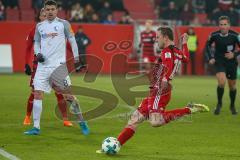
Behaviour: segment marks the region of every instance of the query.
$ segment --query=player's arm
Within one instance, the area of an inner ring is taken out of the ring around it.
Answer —
[[[85,46],[87,46],[91,44],[92,43],[90,38],[86,35],[84,35],[85,39]]]
[[[225,58],[230,59],[236,58],[239,54],[240,56],[239,46],[240,48],[239,35],[238,34],[234,32],[234,42],[235,40],[234,45],[238,48],[233,51],[229,51],[225,53]]]
[[[79,59],[78,48],[74,34],[74,33],[69,22],[68,21],[64,21],[64,31],[65,35],[69,42],[71,46],[73,55],[75,60],[78,61]]]
[[[161,54],[161,58],[163,67],[163,71],[164,75],[163,76],[163,80],[167,81],[171,79],[170,78],[171,73],[170,73],[172,69],[174,64],[173,62],[173,58],[171,52],[167,52],[163,50]]]
[[[34,54],[36,55],[37,59],[38,62],[42,63],[46,60],[45,59],[42,54],[41,51],[40,44],[41,46],[41,36],[38,29],[39,25],[37,25],[36,28],[34,38]]]
[[[207,62],[208,60],[210,64],[214,64],[215,62],[214,52],[213,54],[212,52],[212,48],[211,50],[212,46],[212,45],[214,41],[214,36],[211,34],[208,40],[206,46],[207,44],[206,49],[207,55],[206,56]]]
[[[74,63],[76,71],[80,70],[78,69],[82,67],[83,67],[80,62],[78,50],[78,48],[74,34],[74,33],[69,22],[68,21],[64,21],[64,31],[65,35],[69,42],[72,49],[72,51],[74,58]]]
[[[188,36],[185,32],[182,36],[182,54],[183,58],[182,56],[182,61],[186,63],[189,61],[189,57],[190,57],[188,46],[187,47]]]
[[[32,71],[31,72],[30,61],[31,56],[34,40],[34,36],[35,28],[33,29],[32,30],[27,37],[26,41],[26,45],[25,58],[25,72],[27,75],[31,75]]]
[[[139,53],[141,53],[141,49],[143,45],[142,33],[140,33],[140,42],[138,46],[137,53],[141,54]]]
[[[237,48],[234,52],[234,56],[235,58],[240,55],[240,35],[238,34],[236,34],[236,44]]]

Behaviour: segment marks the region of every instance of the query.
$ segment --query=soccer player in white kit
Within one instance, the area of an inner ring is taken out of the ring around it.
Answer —
[[[54,71],[61,66],[66,63],[66,38],[70,42],[75,61],[76,64],[79,60],[78,55],[78,49],[74,35],[74,34],[68,21],[61,19],[57,17],[57,3],[53,0],[46,1],[44,6],[47,18],[46,20],[37,24],[34,39],[34,54],[36,54],[38,62],[38,65],[35,77],[33,82],[34,84],[34,90],[33,113],[33,118],[34,124],[33,128],[23,133],[27,135],[36,135],[40,134],[40,120],[42,109],[42,101],[44,92],[49,93],[51,92],[51,87],[50,79]],[[83,119],[81,114],[78,109],[77,110],[78,114],[80,113],[79,120],[79,124],[82,130],[82,133],[86,135],[89,131],[87,124]],[[69,93],[65,95],[66,100],[72,102],[71,104],[78,108],[79,108],[78,104],[75,97]],[[68,76],[63,80],[69,87],[71,83]]]

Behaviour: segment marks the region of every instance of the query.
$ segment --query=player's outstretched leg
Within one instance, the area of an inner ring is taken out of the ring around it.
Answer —
[[[152,126],[154,127],[158,127],[166,124],[170,122],[180,118],[186,115],[192,114],[200,112],[208,112],[209,110],[208,106],[207,106],[203,104],[196,104],[192,103],[190,104],[189,104],[184,108],[167,111],[161,112],[163,113],[157,112],[153,112],[149,114],[149,120]]]
[[[81,111],[80,106],[76,98],[77,97],[72,96],[68,96],[70,95],[66,96],[66,98],[71,104],[70,108],[72,113],[74,113],[77,117],[78,123],[81,129],[83,134],[86,135],[88,135],[90,132],[90,130],[88,126],[86,121],[84,119]]]
[[[28,99],[27,106],[27,111],[26,115],[24,119],[23,125],[30,125],[31,123],[31,115],[33,107],[33,103],[34,95],[31,91],[31,93]]]
[[[63,125],[69,127],[73,126],[73,123],[72,125],[71,121],[68,120],[67,113],[67,105],[63,95],[56,92],[55,91],[55,95],[57,98],[58,106],[63,118]]]
[[[128,124],[121,132],[118,137],[119,138],[117,138],[121,145],[121,146],[123,145],[134,135],[138,124],[142,123],[145,119],[145,118],[137,109],[131,116],[128,122]]]
[[[187,108],[189,108],[191,112],[191,114],[197,113],[200,112],[209,112],[210,111],[209,107],[203,104],[191,103],[190,102],[187,106]]]
[[[138,124],[142,123],[146,118],[137,110],[130,116],[130,118],[127,125],[120,133],[117,138],[121,146],[125,144],[128,140],[134,136],[136,129]],[[101,149],[99,150],[97,150],[96,153],[104,153]]]

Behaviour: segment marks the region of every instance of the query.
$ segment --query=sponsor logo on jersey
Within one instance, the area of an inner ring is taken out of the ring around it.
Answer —
[[[165,54],[165,58],[171,58],[171,53],[170,52],[166,52]]]
[[[58,33],[43,33],[45,34],[41,34],[41,37],[44,39],[50,38],[54,38],[54,37],[58,36]]]
[[[228,45],[227,48],[227,52],[229,52],[233,50],[234,46],[232,45]]]
[[[56,31],[60,30],[59,29],[59,26],[55,26],[54,29]]]

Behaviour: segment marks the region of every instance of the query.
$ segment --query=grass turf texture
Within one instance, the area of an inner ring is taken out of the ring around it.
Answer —
[[[54,113],[54,107],[56,103],[54,95],[45,95],[43,105],[43,110],[41,122],[41,136],[26,136],[22,133],[31,127],[22,126],[22,124],[26,109],[26,103],[30,90],[28,83],[29,77],[21,74],[13,75],[0,75],[0,148],[24,160],[34,159],[35,160],[74,160],[78,159],[83,160],[90,160],[95,159],[102,160],[115,159],[113,160],[121,159],[130,160],[134,159],[145,160],[149,159],[164,160],[240,160],[240,120],[239,115],[233,117],[230,113],[229,106],[228,89],[225,89],[223,108],[221,115],[215,117],[212,113],[216,103],[216,80],[212,77],[179,77],[174,80],[172,98],[167,109],[182,107],[190,101],[202,103],[209,105],[211,109],[210,113],[197,114],[171,123],[159,128],[152,128],[148,122],[143,123],[138,129],[134,137],[122,147],[120,153],[114,156],[109,156],[102,154],[96,154],[95,151],[100,148],[102,140],[110,136],[116,137],[125,125],[127,120],[118,116],[121,113],[128,113],[130,110],[123,101],[119,98],[119,104],[117,108],[111,112],[97,119],[88,122],[92,133],[88,136],[82,136],[79,128],[76,124],[71,128],[64,127],[61,121],[57,119]],[[71,77],[73,84],[94,88],[110,92],[117,95],[108,76],[99,76],[97,80],[93,83],[86,83],[82,81],[82,76],[75,75]],[[83,110],[89,110],[101,102],[100,100],[92,99],[85,97],[77,96],[80,100]],[[237,109],[240,109],[239,96],[238,94],[236,102]],[[144,86],[142,87],[137,87],[137,89],[145,89],[148,87]],[[140,103],[141,98],[139,98],[135,107]],[[0,155],[1,160],[5,158]]]

